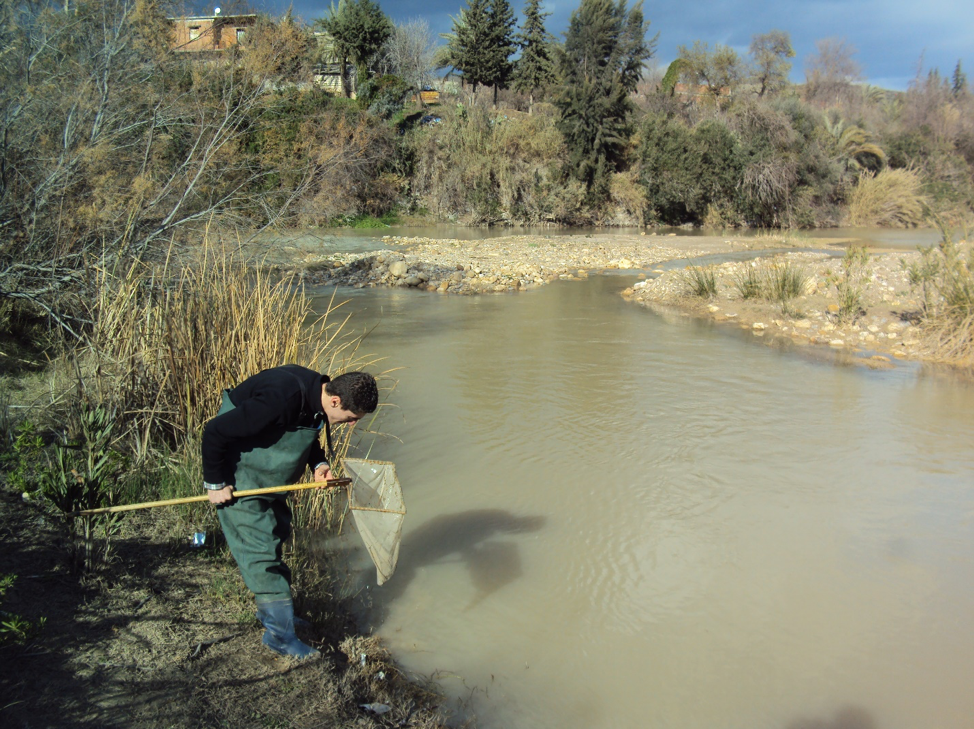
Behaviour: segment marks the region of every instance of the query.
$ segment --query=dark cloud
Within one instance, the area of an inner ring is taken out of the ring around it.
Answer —
[[[644,13],[651,22],[651,33],[660,32],[656,57],[664,65],[676,57],[679,45],[691,45],[696,40],[729,45],[745,54],[753,35],[778,28],[789,32],[796,52],[792,79],[801,82],[806,58],[815,52],[815,41],[829,37],[843,37],[858,50],[857,58],[869,82],[893,88],[905,88],[915,75],[922,58],[924,71],[934,68],[949,76],[959,59],[974,77],[974,1],[965,0],[838,0],[716,0],[691,2],[644,4]],[[423,17],[434,33],[450,32],[451,18],[467,5],[463,0],[388,0],[379,4],[396,22]],[[577,8],[580,0],[550,0],[544,5],[551,14],[547,21],[548,29],[560,37],[567,27],[571,12]],[[294,1],[295,12],[308,22],[325,14],[331,2]],[[265,6],[272,12],[282,12],[289,3],[284,0],[270,0]],[[523,0],[511,0],[519,19]]]

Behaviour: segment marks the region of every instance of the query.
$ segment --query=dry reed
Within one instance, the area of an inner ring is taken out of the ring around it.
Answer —
[[[852,193],[849,205],[849,225],[856,226],[915,227],[923,223],[925,215],[925,199],[921,192],[922,182],[918,171],[907,169],[885,169],[874,175],[863,173]]]
[[[932,217],[941,232],[942,242],[935,248],[921,248],[921,260],[907,267],[912,288],[920,288],[923,298],[924,327],[932,358],[955,366],[974,367],[974,247],[966,240],[956,241],[946,223],[936,215]],[[971,228],[965,231],[965,239],[971,238]]]
[[[316,314],[296,275],[245,261],[240,255],[215,243],[209,235],[198,249],[178,257],[172,250],[164,261],[154,264],[137,261],[122,271],[98,270],[98,296],[90,308],[94,325],[78,368],[85,399],[109,407],[124,428],[124,440],[140,463],[159,462],[162,455],[182,474],[169,485],[192,490],[199,470],[198,436],[205,421],[215,415],[220,405],[221,391],[266,368],[294,362],[335,375],[345,371],[372,368],[377,362],[360,351],[363,335],[354,333],[333,296],[324,313]],[[332,499],[326,491],[303,498],[295,515],[298,527],[320,523]],[[362,423],[356,428],[338,426],[332,436],[339,458],[350,448],[353,432],[361,438],[375,436],[374,416],[371,423]]]

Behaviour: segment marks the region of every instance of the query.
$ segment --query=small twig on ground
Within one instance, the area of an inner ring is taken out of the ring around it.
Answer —
[[[195,650],[187,657],[191,660],[200,656],[204,650],[214,645],[228,641],[241,635],[241,632],[239,632],[217,638],[197,643]]]

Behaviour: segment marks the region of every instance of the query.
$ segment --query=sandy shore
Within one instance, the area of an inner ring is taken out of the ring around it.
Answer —
[[[727,252],[792,247],[809,244],[808,240],[781,236],[735,240],[716,236],[596,235],[556,235],[517,235],[481,240],[440,239],[387,236],[388,250],[367,254],[338,253],[329,256],[309,255],[305,260],[310,282],[327,282],[355,287],[376,286],[414,287],[421,289],[463,294],[515,291],[532,288],[557,279],[583,276],[607,269],[626,269],[649,272],[659,263]]]
[[[922,359],[925,354],[922,333],[915,324],[920,304],[909,286],[904,264],[920,255],[913,251],[871,251],[861,283],[861,312],[849,317],[841,309],[836,280],[842,276],[842,241],[784,234],[775,236],[737,239],[723,236],[591,235],[513,236],[476,241],[388,237],[389,249],[369,254],[339,254],[308,262],[307,279],[311,283],[332,283],[362,288],[376,286],[411,287],[448,294],[508,293],[533,289],[555,280],[576,279],[613,269],[629,270],[641,280],[622,294],[630,301],[654,309],[674,310],[749,330],[756,339],[770,344],[781,341],[846,350],[872,366],[886,366],[894,359]],[[800,268],[807,277],[803,293],[783,306],[761,299],[742,299],[738,282],[748,266],[759,279],[785,262]],[[706,299],[689,294],[686,267],[698,264],[702,255],[732,258],[714,266],[718,296]]]

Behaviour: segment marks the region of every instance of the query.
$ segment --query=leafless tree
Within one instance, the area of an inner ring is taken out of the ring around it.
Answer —
[[[861,65],[854,59],[857,50],[846,39],[833,37],[816,41],[817,52],[806,59],[806,83],[805,96],[807,101],[815,103],[825,108],[839,104],[855,95],[854,84],[863,81]]]
[[[383,48],[380,66],[384,72],[398,76],[413,88],[422,89],[432,83],[436,48],[435,38],[424,19],[413,19],[400,24],[395,24],[392,35]]]
[[[278,121],[265,115],[267,80],[236,60],[193,60],[169,51],[169,24],[152,0],[93,0],[67,13],[45,2],[4,4],[0,19],[0,207],[0,300],[30,303],[75,337],[84,325],[82,302],[90,266],[109,266],[121,257],[142,254],[159,243],[187,236],[199,224],[216,220],[258,230],[280,220],[309,189],[362,150],[347,145],[341,152],[277,156],[271,159],[248,153],[246,144],[264,131],[273,136]]]

